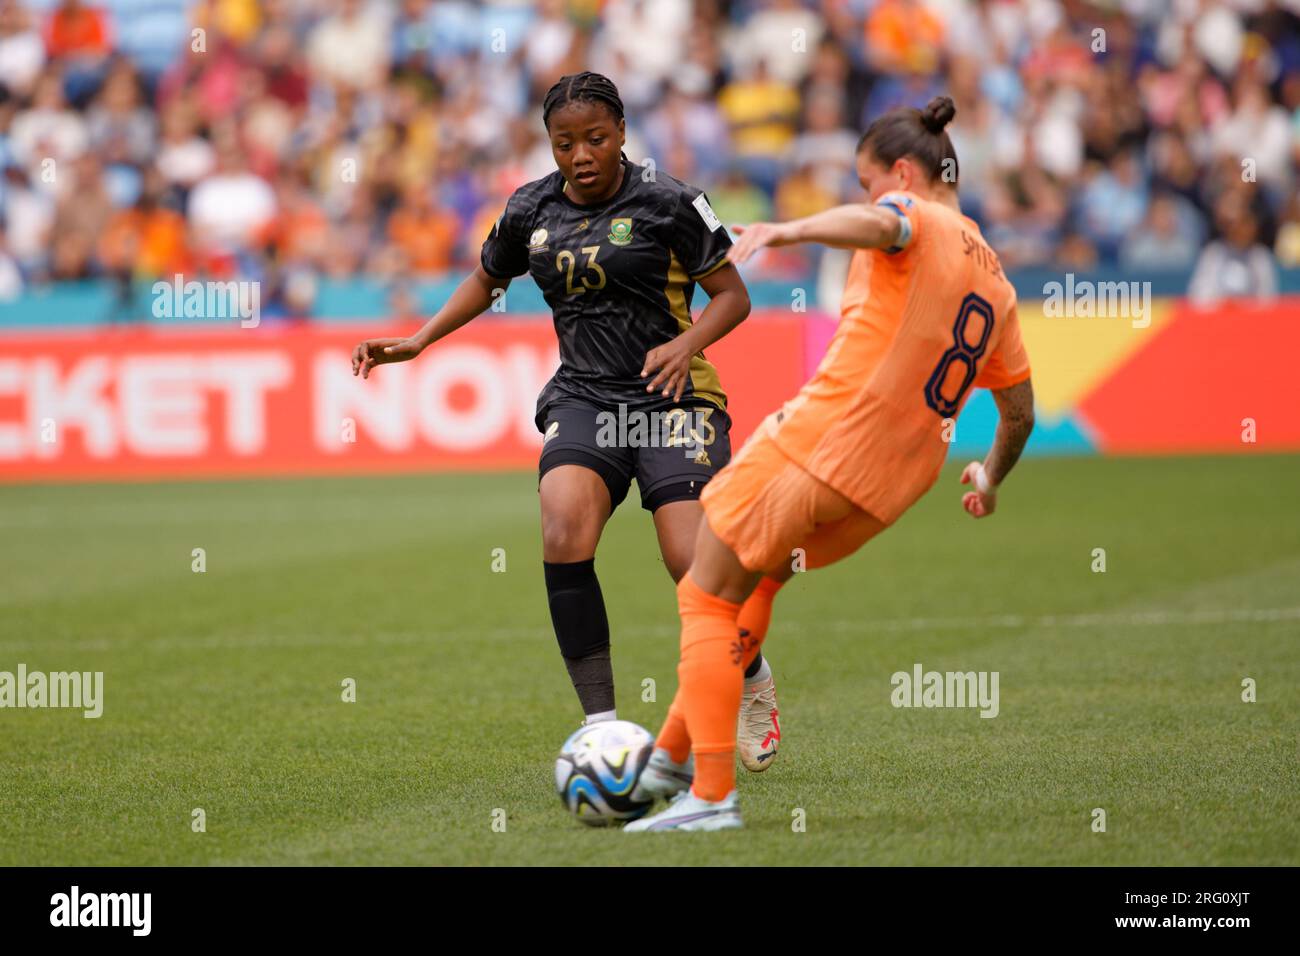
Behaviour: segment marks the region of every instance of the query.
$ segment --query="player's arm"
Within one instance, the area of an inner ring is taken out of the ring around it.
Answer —
[[[490,276],[480,264],[457,288],[452,295],[431,319],[414,335],[404,338],[380,338],[363,341],[354,350],[352,358],[353,373],[368,379],[368,371],[377,365],[405,361],[415,358],[426,348],[445,336],[458,329],[489,308],[495,300],[509,285],[511,279]]]
[[[642,374],[643,378],[653,373],[654,377],[647,386],[647,393],[662,389],[663,395],[679,402],[689,378],[691,358],[729,333],[749,315],[751,304],[747,289],[735,266],[725,264],[697,280],[699,285],[709,295],[709,303],[692,325],[671,341],[648,352]]]
[[[813,242],[840,248],[891,248],[899,245],[902,231],[907,228],[906,220],[890,207],[861,203],[838,206],[809,216],[783,223],[757,223],[732,228],[741,237],[729,250],[728,259],[735,264],[743,263],[763,247]]]
[[[1031,380],[1026,379],[1007,388],[991,390],[1000,415],[992,448],[983,462],[970,462],[963,471],[961,479],[962,484],[972,484],[975,489],[963,495],[963,506],[972,516],[979,518],[992,514],[996,507],[997,489],[1017,463],[1034,427],[1033,390]]]

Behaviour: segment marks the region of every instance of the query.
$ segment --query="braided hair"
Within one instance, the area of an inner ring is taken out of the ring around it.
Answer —
[[[575,102],[602,103],[608,107],[618,122],[624,118],[623,104],[615,84],[605,76],[592,72],[582,72],[564,76],[550,88],[543,101],[543,120],[548,129],[550,117],[555,110]]]
[[[868,148],[872,157],[888,168],[906,155],[918,161],[932,182],[942,179],[955,185],[958,173],[956,152],[945,128],[955,115],[955,105],[949,96],[935,96],[923,110],[907,107],[896,108],[873,121],[860,140],[857,149],[858,153]]]

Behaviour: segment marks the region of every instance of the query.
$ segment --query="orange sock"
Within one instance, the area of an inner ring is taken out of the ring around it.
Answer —
[[[774,597],[784,583],[765,576],[759,583],[742,607],[737,622],[741,632],[742,645],[746,647],[741,664],[743,673],[756,658],[766,637],[771,618]]]
[[[687,573],[678,585],[679,610],[682,621],[681,653],[678,698],[696,759],[693,793],[703,799],[716,801],[726,796],[734,787],[734,756],[737,718],[743,686],[742,647],[738,635],[737,620],[742,606],[704,592]]]
[[[741,608],[737,623],[742,633],[740,642],[746,647],[741,662],[742,672],[749,667],[759,652],[766,636],[770,622],[774,597],[784,583],[769,577],[764,577]],[[687,727],[683,709],[683,696],[679,689],[672,702],[665,722],[654,745],[667,751],[671,759],[678,764],[685,762],[691,751],[691,740]]]
[[[679,764],[685,762],[690,753],[691,743],[682,709],[682,696],[680,688],[671,705],[665,722],[655,742],[656,747],[665,749],[673,761]]]
[[[734,749],[723,752],[708,752],[695,754],[694,782],[691,789],[694,796],[711,801],[721,800],[735,788],[735,760]]]

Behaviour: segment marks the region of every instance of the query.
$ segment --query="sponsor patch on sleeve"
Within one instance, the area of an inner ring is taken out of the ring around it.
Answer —
[[[701,193],[692,203],[703,220],[708,227],[710,232],[716,231],[722,225],[720,220],[716,215],[709,204],[704,193]]]

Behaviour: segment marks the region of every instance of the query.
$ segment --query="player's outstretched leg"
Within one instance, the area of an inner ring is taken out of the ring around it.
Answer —
[[[627,825],[628,832],[658,832],[672,830],[708,830],[736,828],[742,826],[735,789],[736,720],[743,690],[743,659],[755,646],[740,640],[738,621],[742,606],[758,582],[759,575],[746,571],[732,552],[703,524],[700,536],[691,570],[677,586],[682,629],[678,697],[673,704],[684,717],[695,760],[695,776],[690,790],[677,795],[665,811]]]
[[[745,681],[737,732],[739,754],[743,765],[752,772],[760,772],[768,768],[775,758],[780,741],[779,714],[771,668],[760,650],[770,623],[773,597],[793,571],[784,568],[763,580],[743,606],[738,621],[745,653],[743,659]],[[675,582],[679,583],[690,565],[703,515],[702,508],[696,500],[668,502],[654,510],[654,519],[665,564]],[[690,742],[680,710],[674,706],[657,740],[657,747],[663,751],[656,759],[658,765],[682,768],[690,753]],[[657,780],[645,790],[657,790],[669,781]],[[676,790],[661,794],[667,797]]]
[[[779,712],[771,670],[761,653],[757,653],[746,672],[737,735],[737,748],[743,765],[752,772],[760,772],[771,766],[780,742]],[[670,798],[691,785],[694,775],[694,764],[684,718],[680,712],[679,698],[675,698],[647,765],[643,771],[633,794],[633,800]],[[757,589],[741,611],[741,641],[746,641],[745,612],[759,595]],[[772,590],[762,598],[770,610],[770,594],[781,584],[772,581]]]
[[[691,737],[696,771],[691,789],[678,794],[666,810],[627,825],[627,832],[728,829],[742,826],[734,784],[735,716],[739,707],[743,681],[742,656],[737,627],[740,605],[702,591],[688,572],[679,585],[678,592],[683,631],[678,695]]]
[[[742,606],[738,620],[741,646],[746,648],[741,664],[746,665],[740,716],[737,727],[737,747],[743,765],[752,772],[761,772],[770,766],[776,755],[780,741],[779,713],[771,667],[760,651],[769,626],[773,598],[785,581],[766,576]],[[656,741],[656,748],[634,794],[635,799],[669,797],[690,785],[694,772],[690,740],[682,711],[681,692],[675,697]]]

